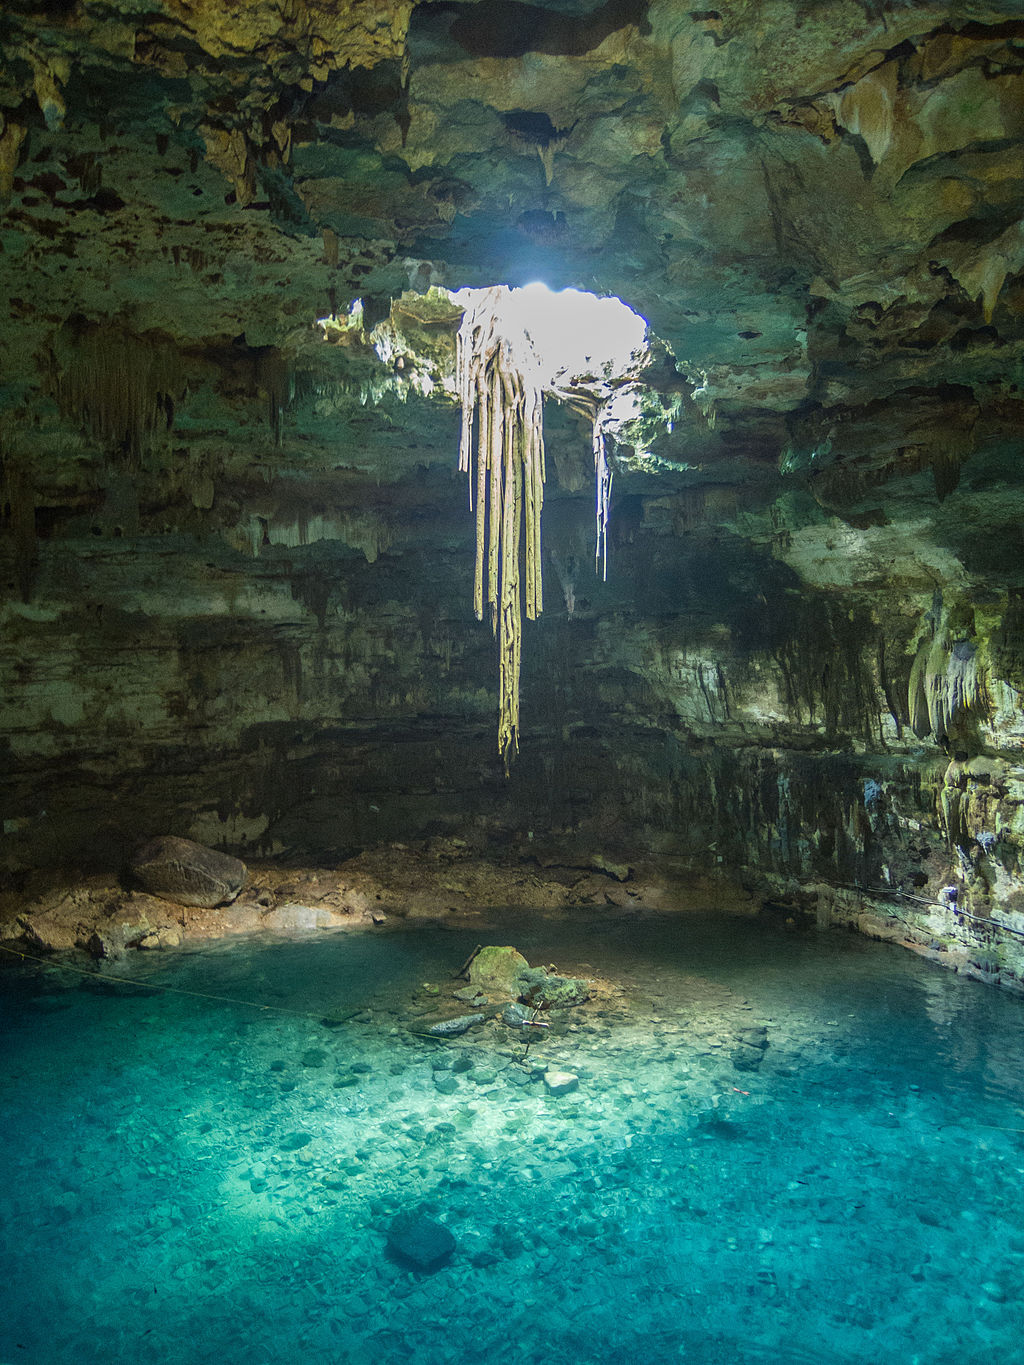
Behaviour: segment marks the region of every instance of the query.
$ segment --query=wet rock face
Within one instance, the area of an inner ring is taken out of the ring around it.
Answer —
[[[247,873],[246,865],[238,859],[204,847],[192,841],[171,836],[162,836],[148,842],[134,854],[130,864],[131,875],[148,893],[182,905],[209,908],[227,904],[236,899],[245,884]]]

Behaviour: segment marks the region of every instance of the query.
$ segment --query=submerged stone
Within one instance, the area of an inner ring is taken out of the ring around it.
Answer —
[[[555,1070],[545,1071],[543,1078],[546,1089],[552,1096],[559,1096],[570,1093],[578,1089],[579,1083],[579,1077],[572,1073]]]
[[[767,1026],[755,1026],[740,1030],[737,1036],[739,1041],[751,1047],[763,1050],[768,1048]]]
[[[519,1000],[536,1008],[562,1008],[581,1004],[589,998],[591,984],[584,979],[568,978],[550,973],[544,968],[528,968],[519,974],[517,983]]]
[[[758,1070],[763,1060],[764,1054],[760,1049],[741,1046],[732,1053],[731,1060],[735,1070],[747,1072]]]
[[[485,1016],[480,1013],[460,1016],[433,1024],[426,1030],[429,1035],[442,1037],[458,1036],[466,1032],[475,1025],[483,1022]]]
[[[248,875],[246,865],[240,860],[208,848],[192,841],[171,836],[163,836],[150,840],[135,853],[130,864],[131,874],[148,893],[179,904],[201,908],[211,908],[234,901],[241,891]]]
[[[419,1213],[405,1213],[398,1216],[392,1224],[387,1237],[387,1249],[390,1255],[400,1263],[420,1271],[429,1272],[436,1271],[449,1261],[456,1248],[456,1240],[447,1228]]]
[[[477,988],[472,986],[459,989],[454,992],[454,998],[478,1008],[485,1006],[488,1002],[487,997]]]

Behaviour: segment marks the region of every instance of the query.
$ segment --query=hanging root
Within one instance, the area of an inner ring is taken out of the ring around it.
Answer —
[[[612,480],[612,472],[608,463],[604,426],[605,408],[596,410],[593,420],[593,446],[595,463],[596,514],[595,567],[603,581],[607,581],[607,536]]]
[[[541,525],[544,480],[543,395],[525,336],[518,355],[513,341],[499,333],[496,313],[507,288],[491,289],[464,319],[457,338],[457,385],[463,412],[458,467],[469,476],[470,506],[475,510],[476,550],[474,581],[474,611],[481,621],[488,606],[499,653],[499,707],[498,748],[507,774],[518,749],[523,594],[527,619],[535,619],[542,610]]]

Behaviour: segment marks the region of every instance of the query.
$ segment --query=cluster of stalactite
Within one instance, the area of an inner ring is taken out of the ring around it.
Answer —
[[[932,734],[940,743],[948,737],[954,719],[960,714],[984,709],[985,695],[975,647],[972,641],[966,638],[954,639],[947,616],[944,612],[935,625],[934,632],[922,640],[911,669],[908,694],[910,724],[915,734],[922,737]]]
[[[524,599],[527,619],[535,619],[543,609],[541,519],[544,492],[543,393],[540,371],[525,335],[513,339],[501,333],[497,306],[507,290],[502,286],[488,291],[465,316],[457,337],[457,379],[462,410],[459,468],[469,475],[470,501],[476,520],[474,612],[481,621],[487,607],[499,647],[499,706],[498,747],[507,773],[518,751],[522,618]]]
[[[134,462],[148,449],[157,431],[172,427],[175,403],[183,387],[182,367],[177,349],[167,337],[135,335],[109,323],[73,329],[65,326],[57,340],[53,362],[53,388],[62,412],[108,449]]]

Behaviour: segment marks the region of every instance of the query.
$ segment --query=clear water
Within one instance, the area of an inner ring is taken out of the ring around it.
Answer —
[[[931,1365],[1024,1361],[1022,1174],[1024,1167],[1024,1098],[1020,1063],[1024,1001],[958,978],[897,949],[840,934],[784,935],[730,916],[616,917],[511,919],[468,928],[353,934],[135,958],[112,969],[183,989],[262,1002],[274,1011],[32,968],[2,972],[4,1180],[0,1189],[0,1362],[296,1362],[543,1365],[809,1363]],[[413,995],[424,981],[446,982],[477,942],[516,943],[532,962],[599,974],[623,986],[621,1001],[577,1011],[532,1044],[528,1058],[577,1073],[579,1091],[555,1099],[517,1067],[525,1045],[496,1025],[442,1045],[409,1033]],[[385,1254],[386,1233],[397,1212],[422,1206],[457,1237],[456,1255],[432,1275],[401,1267]],[[736,1070],[741,1030],[766,1025],[768,1042],[759,1070]],[[453,1052],[473,1059],[450,1096],[436,1089],[434,1063]]]

